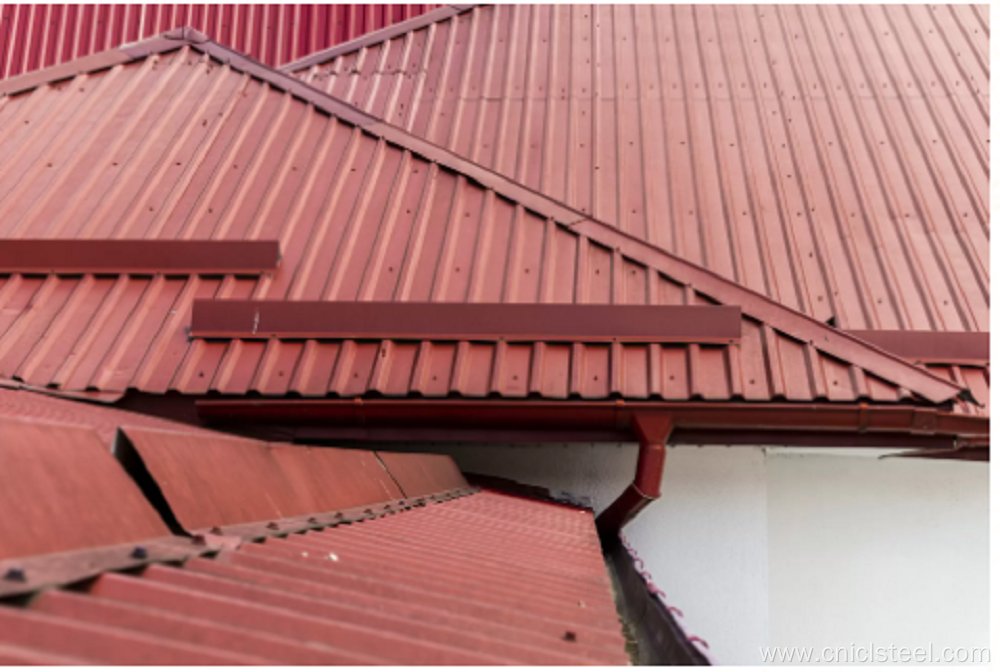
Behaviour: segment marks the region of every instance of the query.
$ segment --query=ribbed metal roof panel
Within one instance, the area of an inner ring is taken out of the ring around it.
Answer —
[[[390,142],[316,108],[267,82],[186,47],[40,86],[0,100],[0,238],[279,239],[283,266],[266,277],[9,275],[0,279],[0,374],[41,386],[80,390],[324,396],[386,395],[605,398],[890,401],[910,398],[910,388],[937,402],[953,396],[958,389],[704,271],[593,222],[557,223],[529,208],[448,168],[447,155],[433,162],[395,142]],[[741,342],[729,345],[585,344],[285,340],[257,341],[191,339],[187,333],[194,298],[488,302],[690,304],[739,303],[744,313]],[[507,191],[538,200],[517,186]]]
[[[424,13],[436,5],[314,4],[259,4],[225,5],[154,4],[112,5],[0,4],[0,79],[51,66],[149,37],[177,27],[189,26],[268,65],[276,66]]]
[[[847,329],[988,330],[989,304],[989,56],[989,13],[986,5],[719,6],[635,5],[500,5],[477,8],[357,49],[346,44],[310,58],[298,75],[310,84],[424,138],[816,318]]]
[[[71,660],[92,663],[248,662],[334,664],[626,664],[628,660],[591,511],[487,492],[369,520],[224,551],[213,558],[193,558],[179,568],[153,564],[136,575],[106,573],[81,591],[48,590],[22,607],[0,607],[0,654],[14,660]]]

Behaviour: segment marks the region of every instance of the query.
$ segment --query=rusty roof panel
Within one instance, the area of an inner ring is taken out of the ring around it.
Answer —
[[[314,4],[283,5],[271,4],[222,4],[200,5],[173,4],[97,5],[87,4],[0,4],[0,79],[48,67],[150,37],[177,27],[189,26],[266,64],[276,66],[340,43],[423,14],[436,5]]]
[[[491,492],[479,493],[358,523],[240,546],[209,558],[194,558],[179,567],[153,565],[134,575],[107,573],[77,592],[48,590],[20,607],[0,607],[0,660],[104,663],[182,663],[199,654],[202,662],[246,662],[324,664],[627,664],[628,660],[591,512],[572,507],[522,499]]]
[[[257,274],[277,269],[280,256],[279,247],[277,241],[195,241],[173,240],[44,240],[19,239],[5,241],[0,250],[0,273],[44,273],[75,274],[90,273],[113,274],[198,273],[222,275],[227,274]]]
[[[313,513],[400,499],[403,495],[374,453],[368,451],[271,444],[256,440],[216,434],[212,435],[122,427],[126,435],[181,526],[188,531],[260,521],[270,521]]]
[[[311,56],[297,73],[304,81],[406,130],[561,201],[578,210],[823,321],[835,318],[838,327],[859,330],[987,331],[989,314],[989,65],[988,6],[926,5],[699,5],[493,5],[448,14],[433,24],[330,49],[329,57]]]
[[[94,431],[78,427],[0,419],[0,530],[0,558],[14,558],[143,540],[168,534],[167,527],[119,465]],[[5,640],[13,645],[19,641]]]
[[[572,211],[482,169],[476,182],[460,171],[477,169],[455,156],[412,140],[313,91],[308,104],[284,92],[289,80],[211,44],[174,39],[175,49],[0,100],[0,238],[41,237],[282,241],[282,265],[272,277],[0,276],[0,373],[39,386],[78,390],[325,396],[481,396],[567,398],[630,398],[893,402],[913,396],[947,402],[960,388],[672,255],[591,220],[574,220]],[[583,304],[670,306],[739,305],[743,313],[739,345],[659,344],[368,342],[348,340],[207,340],[188,337],[192,306],[199,299]],[[531,197],[530,207],[509,198]]]
[[[406,498],[419,497],[461,488],[469,486],[452,458],[445,455],[435,455],[385,452],[380,450],[376,454]]]

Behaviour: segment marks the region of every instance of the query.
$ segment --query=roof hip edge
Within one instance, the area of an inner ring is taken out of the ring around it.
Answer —
[[[313,53],[281,66],[276,69],[283,73],[290,73],[302,70],[335,58],[340,55],[375,45],[458,15],[476,7],[476,3],[468,5],[445,5],[424,14],[412,18],[360,36],[354,39]]]

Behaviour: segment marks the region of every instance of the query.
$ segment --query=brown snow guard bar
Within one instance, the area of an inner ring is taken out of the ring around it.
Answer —
[[[267,338],[396,339],[430,340],[639,342],[646,343],[732,343],[740,338],[740,308],[735,306],[668,306],[552,304],[473,304],[461,303],[284,301],[197,300],[193,305],[191,336],[205,338]]]
[[[277,269],[280,257],[278,241],[110,240],[5,239],[0,248],[0,273],[134,273],[139,274],[150,273],[259,274]]]

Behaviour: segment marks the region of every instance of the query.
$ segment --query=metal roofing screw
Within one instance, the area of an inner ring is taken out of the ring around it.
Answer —
[[[309,517],[307,520],[308,523],[314,524],[319,522],[317,518],[315,517]]]
[[[274,530],[278,529],[279,527],[278,523],[272,521],[268,523],[266,527],[269,529]]]
[[[143,546],[136,546],[131,553],[131,557],[137,559],[148,559],[148,550]]]
[[[7,581],[26,582],[26,575],[23,569],[19,567],[10,567],[3,577]]]
[[[223,533],[222,529],[219,526],[215,526],[210,529],[210,533],[213,534],[218,535],[222,535]]]
[[[571,631],[566,631],[563,636],[563,640],[569,642],[577,642],[577,636],[575,632]]]
[[[345,516],[342,512],[338,512],[335,514],[335,518],[339,520],[341,520],[345,518]]]
[[[200,534],[197,534],[192,537],[193,544],[198,545],[206,545],[206,539],[204,535]]]

